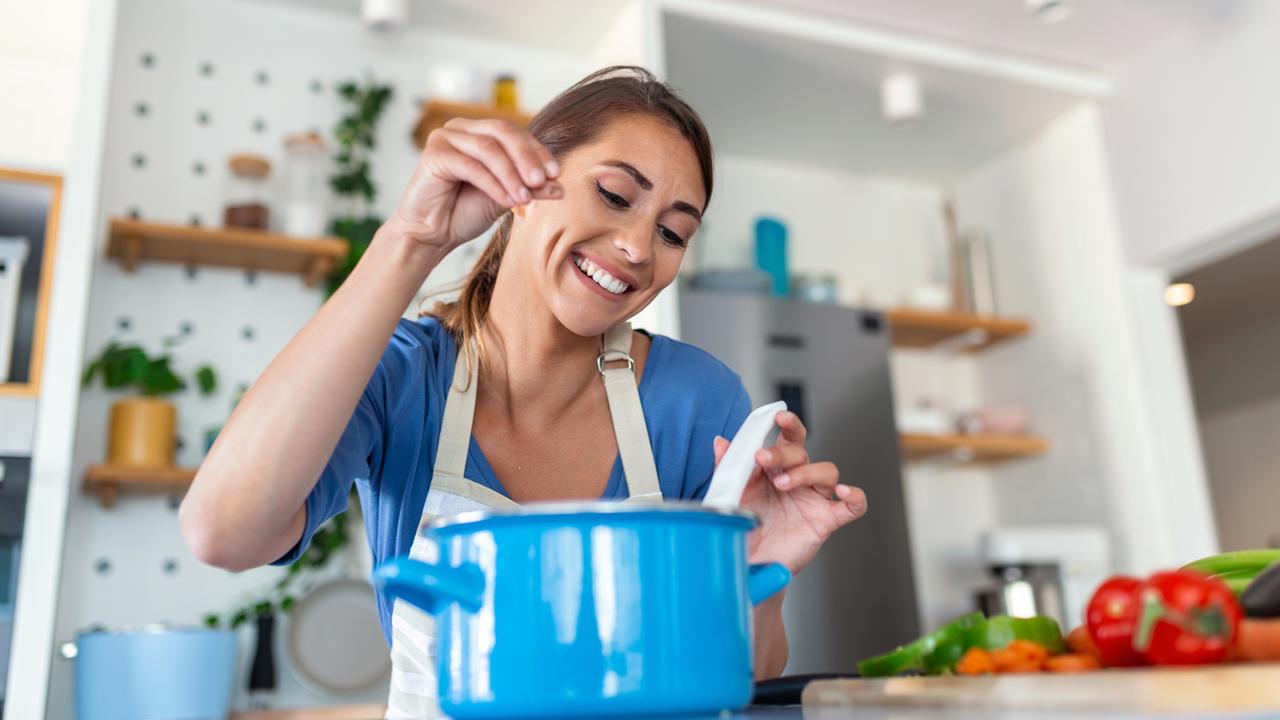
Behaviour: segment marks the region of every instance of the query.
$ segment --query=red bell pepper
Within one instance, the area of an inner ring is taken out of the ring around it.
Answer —
[[[1146,660],[1140,652],[1134,648],[1133,642],[1139,619],[1139,606],[1137,592],[1142,583],[1138,578],[1126,576],[1115,576],[1103,583],[1095,592],[1086,608],[1086,626],[1103,664],[1108,667],[1130,667],[1146,664]]]
[[[1221,580],[1192,570],[1156,573],[1137,589],[1136,596],[1141,605],[1141,613],[1133,638],[1133,645],[1147,660],[1160,665],[1184,665],[1218,663],[1227,659],[1236,636],[1242,612],[1230,588]]]

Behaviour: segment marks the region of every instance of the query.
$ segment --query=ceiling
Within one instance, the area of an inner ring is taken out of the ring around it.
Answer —
[[[855,172],[946,182],[973,168],[1036,131],[1080,102],[1076,96],[997,78],[892,60],[875,54],[668,13],[665,19],[668,79],[701,113],[721,154],[744,155]],[[882,76],[899,69],[910,69],[921,79],[926,111],[921,118],[902,124],[889,124],[881,118],[879,87]]]
[[[1176,33],[1198,27],[1210,26],[1236,9],[1240,0],[1076,0],[1076,12],[1069,18],[1053,25],[1040,22],[1025,10],[1023,0],[752,0],[753,4],[811,12],[860,23],[923,34],[955,42],[1105,72],[1115,72],[1143,50]]]
[[[1275,282],[1280,275],[1280,238],[1257,245],[1186,274],[1178,280],[1192,283],[1197,290],[1194,301],[1178,310],[1187,346],[1207,344],[1215,339],[1264,327],[1275,327],[1280,313],[1280,283]]]

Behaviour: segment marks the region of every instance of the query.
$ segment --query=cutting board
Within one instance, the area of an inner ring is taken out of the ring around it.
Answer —
[[[804,706],[968,708],[995,711],[1036,711],[1129,713],[1150,715],[1228,712],[1280,712],[1280,664],[1241,664],[1204,668],[1176,668],[1109,670],[1080,674],[1031,674],[973,677],[906,677],[874,680],[852,679],[823,680],[810,683],[803,692]]]

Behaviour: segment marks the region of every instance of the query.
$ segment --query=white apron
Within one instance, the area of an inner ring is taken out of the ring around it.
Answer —
[[[444,411],[431,484],[423,509],[420,529],[435,518],[480,509],[519,506],[514,501],[464,476],[471,435],[477,382],[468,378],[466,356],[460,348]],[[603,378],[630,500],[660,501],[662,497],[634,373],[635,364],[630,354],[632,335],[630,325],[625,322],[602,335],[597,367]],[[435,660],[435,619],[411,604],[398,599],[393,602],[392,625],[392,674],[386,714],[387,719],[404,720],[442,717],[437,704],[438,687]],[[413,558],[431,562],[438,556],[435,544],[420,533],[415,536],[409,555]],[[624,367],[605,367],[605,362],[626,361]]]

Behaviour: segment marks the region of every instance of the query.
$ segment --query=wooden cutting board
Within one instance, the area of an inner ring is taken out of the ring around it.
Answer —
[[[1168,714],[1280,711],[1280,664],[1241,664],[1204,668],[1176,668],[1109,670],[1083,674],[1032,674],[974,677],[907,677],[876,680],[846,679],[810,682],[802,694],[804,706],[859,706],[971,708],[994,711],[1036,711]]]

